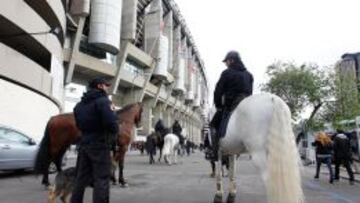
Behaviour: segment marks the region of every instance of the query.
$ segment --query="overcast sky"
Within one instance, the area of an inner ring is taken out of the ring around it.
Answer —
[[[194,38],[196,44],[204,61],[210,85],[210,95],[212,95],[214,86],[225,66],[221,62],[227,51],[234,49],[239,52],[245,65],[254,76],[256,91],[259,92],[258,86],[266,81],[265,72],[267,66],[277,60],[293,61],[299,64],[306,62],[313,62],[322,66],[331,65],[338,61],[344,52],[360,52],[360,0],[354,0],[175,0],[183,15]]]

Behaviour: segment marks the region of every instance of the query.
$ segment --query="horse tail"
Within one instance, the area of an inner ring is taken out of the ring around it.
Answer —
[[[42,173],[44,171],[48,169],[48,163],[49,163],[51,159],[49,150],[50,140],[49,125],[50,121],[48,121],[48,122],[45,129],[44,135],[40,143],[40,144],[36,157],[34,166],[34,170],[36,174]]]
[[[267,170],[266,187],[270,203],[300,203],[304,202],[304,197],[301,185],[301,173],[300,175],[301,163],[297,147],[295,143],[295,137],[292,130],[291,121],[291,114],[287,104],[278,97],[272,97],[273,105],[274,105],[271,123],[270,122],[267,151],[268,152],[267,161]]]
[[[169,134],[164,137],[164,141],[162,149],[162,152],[163,156],[168,155],[170,154],[172,142],[171,141],[171,137],[170,135],[172,134]]]

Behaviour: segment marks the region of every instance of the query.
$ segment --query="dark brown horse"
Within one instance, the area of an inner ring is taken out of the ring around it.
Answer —
[[[147,136],[147,139],[145,144],[147,152],[148,152],[149,156],[149,162],[150,164],[154,164],[155,162],[154,156],[156,155],[157,148],[159,148],[160,152],[159,161],[160,161],[162,153],[162,148],[164,144],[164,141],[160,133],[156,132],[152,132],[151,134]]]
[[[62,157],[71,144],[73,144],[77,142],[81,136],[81,134],[75,123],[74,115],[69,113],[70,114],[61,114],[51,117],[47,124],[43,138],[40,144],[35,163],[35,172],[38,174],[43,174],[42,184],[49,185],[48,174],[48,170],[49,166],[52,162],[55,163],[57,170],[61,172],[61,167]],[[120,183],[125,184],[123,176],[124,157],[128,147],[132,139],[134,125],[139,126],[141,121],[142,106],[139,102],[134,104],[131,104],[116,112],[119,124],[119,130],[117,142],[119,149],[116,153],[116,158],[119,162],[120,169],[119,172],[120,175],[119,180]]]

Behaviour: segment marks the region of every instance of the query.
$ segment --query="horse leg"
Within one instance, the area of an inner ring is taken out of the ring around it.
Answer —
[[[46,188],[50,185],[49,180],[49,173],[48,169],[49,171],[50,162],[47,162],[45,165],[44,169],[43,170],[43,176],[42,183]]]
[[[216,188],[217,190],[214,199],[214,203],[221,203],[222,201],[223,193],[222,176],[222,159],[221,161],[222,157],[220,150],[218,150],[218,155],[219,159],[217,163],[216,164],[218,169],[216,175]]]
[[[116,185],[116,181],[115,172],[116,170],[114,166],[113,165],[112,163],[111,170],[111,175],[110,179],[111,179],[113,185]]]
[[[116,185],[116,176],[115,174],[117,166],[117,162],[116,160],[115,153],[112,153],[111,158],[111,175],[110,179],[111,179],[113,185]]]
[[[149,154],[150,160],[149,159],[150,164],[156,163],[155,162],[154,158],[155,154],[153,149],[152,149]],[[155,149],[156,151],[156,148]]]
[[[227,203],[231,203],[235,202],[236,192],[236,188],[235,173],[236,175],[235,166],[236,161],[235,159],[235,155],[231,155],[230,157],[229,155],[229,167],[228,171],[229,181],[229,194],[227,198]]]
[[[169,155],[167,155],[168,159],[168,165],[172,165],[172,158],[173,160],[172,156],[173,158],[171,151]]]
[[[125,180],[124,175],[123,177],[124,161],[125,157],[126,149],[121,149],[121,151],[119,153],[120,156],[118,157],[120,158],[119,161],[119,183],[120,183],[122,187],[127,187],[128,185],[126,181]]]
[[[168,159],[169,165],[171,165],[173,160],[173,156],[174,150],[170,148],[170,151],[168,155]]]
[[[158,162],[161,162],[162,154],[162,148],[160,148],[159,159],[158,157]]]
[[[177,164],[177,150],[175,151],[174,149],[174,164]]]
[[[210,161],[212,172],[210,175],[211,178],[214,178],[215,176],[215,162],[214,161]]]
[[[61,172],[62,170],[62,157],[60,157],[55,161],[55,165],[58,172]]]

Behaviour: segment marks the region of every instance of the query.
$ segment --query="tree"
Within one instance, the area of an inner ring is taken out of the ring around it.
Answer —
[[[332,89],[331,91],[333,99],[331,102],[327,103],[319,114],[316,120],[332,123],[336,127],[341,127],[337,125],[342,121],[354,119],[354,117],[360,115],[360,108],[359,95],[360,97],[358,86],[355,70],[348,67],[352,67],[351,64],[346,64],[349,62],[341,62],[336,64],[336,68],[333,69],[332,77]]]
[[[312,120],[324,102],[328,100],[331,95],[330,90],[332,86],[330,85],[331,81],[329,77],[324,70],[322,70],[315,64],[303,64],[299,66],[292,62],[284,62],[278,61],[267,67],[267,72],[266,72],[269,77],[269,81],[262,86],[262,90],[270,92],[275,94],[282,98],[288,105],[292,114],[293,119],[298,119],[300,115],[306,107],[312,107],[312,112],[306,123],[308,127]]]

